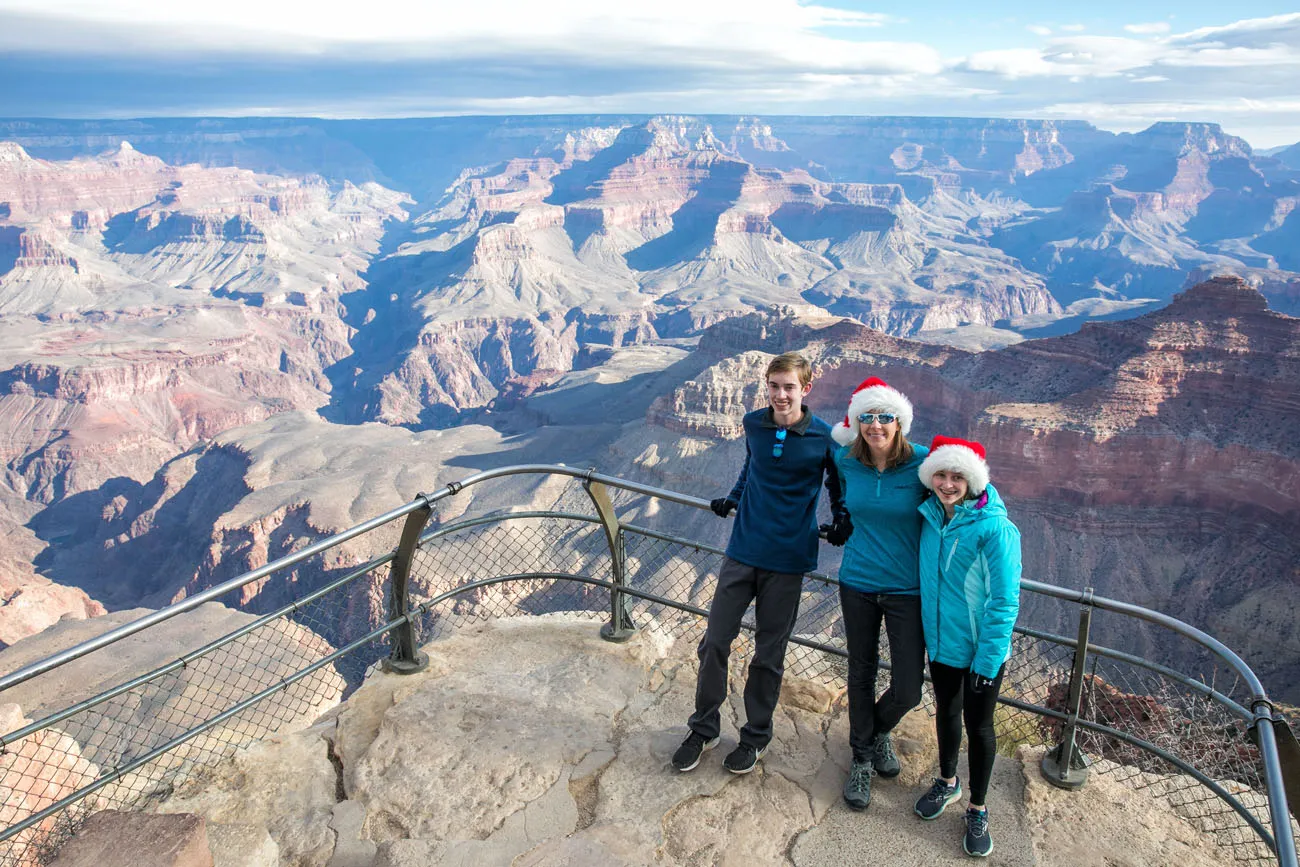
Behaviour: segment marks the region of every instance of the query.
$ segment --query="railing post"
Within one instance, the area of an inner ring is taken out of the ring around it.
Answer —
[[[408,515],[390,569],[389,622],[408,616],[410,610],[409,579],[413,556],[424,529],[433,511],[424,494],[418,494],[416,499],[425,499],[424,505]],[[389,657],[383,661],[383,670],[399,674],[413,674],[424,670],[429,664],[428,656],[420,651],[416,645],[414,622],[407,619],[389,633],[392,649]]]
[[[1044,756],[1040,765],[1041,774],[1051,785],[1068,790],[1077,790],[1085,784],[1088,774],[1087,763],[1076,747],[1077,724],[1079,720],[1086,666],[1092,609],[1093,588],[1085,588],[1079,618],[1078,635],[1066,709],[1068,715],[1063,728],[1061,742]]]
[[[610,620],[600,628],[600,636],[606,640],[623,643],[635,635],[636,627],[630,612],[628,597],[617,588],[626,586],[626,563],[625,536],[605,486],[585,478],[583,485],[595,507],[610,548],[612,568],[612,583],[614,587],[610,594]]]
[[[1250,728],[1250,733],[1264,760],[1265,778],[1275,851],[1279,867],[1294,867],[1297,863],[1296,839],[1293,833],[1291,820],[1300,802],[1300,746],[1286,719],[1279,714],[1275,715],[1271,703],[1261,697],[1257,697],[1252,709],[1255,719]]]

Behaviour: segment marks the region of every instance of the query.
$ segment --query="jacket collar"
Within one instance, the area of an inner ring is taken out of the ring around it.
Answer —
[[[949,526],[958,526],[987,518],[1006,515],[1006,509],[996,489],[990,484],[983,495],[977,500],[973,500],[958,504],[955,508],[953,517],[949,522]],[[917,508],[936,528],[943,528],[943,507],[936,496],[931,494]]]
[[[811,424],[813,418],[813,414],[811,410],[807,405],[802,405],[802,416],[799,421],[787,428],[788,431],[802,436],[806,433]],[[769,406],[762,417],[761,422],[764,427],[771,428],[775,428],[779,427],[774,420],[774,413],[771,407]]]

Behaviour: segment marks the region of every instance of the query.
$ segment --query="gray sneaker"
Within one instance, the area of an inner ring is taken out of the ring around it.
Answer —
[[[885,778],[895,778],[901,773],[901,765],[894,748],[891,734],[887,732],[875,735],[872,746],[873,764],[876,773]]]
[[[993,850],[993,842],[989,831],[988,810],[977,810],[968,808],[965,814],[966,830],[963,840],[963,850],[971,857],[987,857]]]
[[[871,778],[875,772],[870,761],[861,761],[853,760],[849,775],[843,787],[843,797],[848,806],[855,810],[864,810],[869,806],[871,798]]]
[[[962,797],[962,790],[960,779],[956,779],[953,785],[949,785],[940,778],[935,778],[933,784],[929,790],[916,801],[915,808],[916,814],[926,820],[936,819],[944,810],[947,806]]]

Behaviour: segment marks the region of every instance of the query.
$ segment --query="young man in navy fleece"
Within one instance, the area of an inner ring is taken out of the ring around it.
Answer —
[[[737,748],[724,759],[724,767],[736,774],[752,772],[772,738],[772,719],[782,681],[785,650],[797,617],[803,574],[816,568],[818,551],[817,501],[824,479],[835,520],[826,534],[830,544],[843,545],[852,531],[833,457],[837,447],[829,426],[802,403],[811,388],[812,370],[806,359],[792,352],[775,357],[765,372],[769,406],[743,416],[747,456],[732,492],[711,502],[712,511],[724,518],[735,508],[736,518],[708,616],[706,633],[698,648],[699,664],[695,712],[689,719],[690,734],[672,757],[674,767],[683,773],[697,767],[703,753],[719,743],[721,706],[727,695],[727,666],[731,645],[739,632],[742,616],[752,599],[755,603],[755,647],[744,690],[746,718]]]

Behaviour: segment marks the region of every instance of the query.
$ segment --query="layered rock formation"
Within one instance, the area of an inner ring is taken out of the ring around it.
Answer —
[[[1284,270],[1299,186],[1284,162],[1256,159],[1245,144],[1208,125],[1171,124],[1120,137],[1080,124],[992,119],[612,118],[443,119],[395,123],[241,122],[1,125],[31,148],[5,143],[0,158],[0,448],[5,458],[0,640],[8,643],[65,615],[83,617],[108,607],[163,603],[368,516],[428,486],[412,473],[398,483],[366,484],[366,461],[415,461],[440,480],[497,463],[478,442],[544,462],[564,455],[618,472],[648,468],[680,489],[729,483],[738,411],[760,399],[753,377],[766,354],[799,345],[814,318],[841,314],[886,331],[967,345],[1001,344],[1102,316],[1129,316],[1175,287],[1187,268],[1246,273],[1283,310],[1300,298],[1300,278]],[[934,426],[978,431],[1008,455],[1077,458],[1083,493],[1011,468],[1044,509],[1042,533],[1050,539],[1094,508],[1120,509],[1134,484],[1149,485],[1181,518],[1137,512],[1114,520],[1189,527],[1171,549],[1204,549],[1209,519],[1225,532],[1205,567],[1240,568],[1246,538],[1268,550],[1273,518],[1244,519],[1253,503],[1211,520],[1145,471],[1169,449],[1244,504],[1262,471],[1242,482],[1228,466],[1258,458],[1252,441],[1220,446],[1235,426],[1216,417],[1216,355],[1201,364],[1164,349],[1113,350],[1091,338],[982,356],[897,340],[844,323],[824,326],[827,369],[872,361],[900,367],[901,383],[934,395]],[[366,419],[420,429],[476,421],[495,426],[412,449]],[[1097,371],[1124,364],[1093,403],[1069,365]],[[1286,439],[1277,417],[1243,408],[1270,445]],[[1097,446],[1112,436],[1137,444],[1133,470]],[[1110,572],[1107,557],[1081,555],[1082,573],[1046,570],[1067,580]],[[1156,584],[1209,589],[1196,564]],[[404,195],[373,184],[395,178],[422,199],[407,225]],[[1161,604],[1167,597],[1130,578],[1117,594]],[[294,177],[160,160],[150,148],[177,162],[247,163]],[[317,410],[334,425],[278,422],[287,411]],[[1259,595],[1229,619],[1268,621]],[[284,598],[276,588],[256,588],[242,602],[255,607]],[[1177,408],[1187,399],[1211,413],[1198,428]],[[303,475],[259,471],[257,455],[276,452],[275,465]],[[1166,550],[1144,559],[1144,572],[1165,575]],[[1145,339],[1123,330],[1097,332],[1113,343]],[[740,318],[781,304],[794,316]],[[1289,372],[1253,386],[1285,392]],[[621,435],[616,426],[642,417],[650,428]],[[141,134],[141,150],[120,144],[127,128]],[[355,551],[322,569],[343,568],[368,552]],[[1291,508],[1270,490],[1264,511]],[[986,387],[985,374],[1027,387]],[[1291,472],[1268,451],[1260,466]],[[1184,305],[1174,317],[1214,318]],[[302,447],[322,431],[330,449]],[[1237,339],[1210,328],[1204,341]],[[549,503],[525,489],[520,502]]]
[[[627,128],[584,160],[571,148],[556,157],[512,160],[495,173],[469,173],[451,189],[442,206],[414,220],[412,238],[374,270],[357,341],[360,374],[346,384],[343,418],[371,418],[405,424],[445,423],[457,410],[484,404],[521,377],[563,373],[587,343],[622,344],[691,334],[719,319],[776,304],[810,304],[898,333],[1053,314],[1060,309],[1038,280],[966,229],[972,210],[924,179],[911,185],[914,202],[901,184],[830,183],[801,170],[764,169],[715,136],[713,127],[690,118],[663,118]]]
[[[4,489],[29,520],[32,505],[58,503],[85,491],[104,491],[104,516],[112,515],[135,485],[151,479],[164,462],[223,431],[293,409],[317,407],[329,401],[326,368],[348,353],[350,330],[342,321],[339,295],[364,285],[360,276],[389,219],[402,216],[401,196],[374,185],[331,189],[322,182],[258,175],[245,170],[170,166],[125,144],[105,155],[57,163],[35,159],[14,144],[3,144],[0,163],[0,307],[0,450],[5,460]],[[0,555],[15,564],[1,576],[0,641],[10,643],[66,614],[103,613],[97,601],[50,586],[21,565],[38,555],[16,524],[5,524],[11,542]]]
[[[854,384],[876,372],[912,396],[918,408],[915,438],[923,443],[935,432],[973,436],[988,444],[994,475],[1024,533],[1026,576],[1157,608],[1208,630],[1245,656],[1273,691],[1286,697],[1300,656],[1274,600],[1293,591],[1296,451],[1289,433],[1296,426],[1297,320],[1268,311],[1258,293],[1237,281],[1219,280],[1191,289],[1162,311],[1123,322],[1090,325],[1078,333],[978,354],[890,337],[847,320],[752,314],[713,326],[690,355],[624,348],[588,372],[518,398],[495,422],[528,432],[508,437],[481,425],[418,435],[377,425],[344,426],[293,413],[219,436],[212,444],[172,462],[148,486],[84,495],[47,510],[32,523],[42,538],[59,538],[59,548],[38,561],[46,574],[121,605],[141,595],[159,604],[234,576],[478,469],[516,463],[564,463],[587,466],[708,498],[730,487],[743,457],[739,421],[744,412],[762,404],[761,371],[772,354],[796,347],[815,360],[820,372],[809,402],[825,417],[835,418]],[[263,611],[373,556],[396,540],[395,529],[350,543],[298,572],[292,587],[277,580],[250,587],[242,603]],[[524,478],[473,489],[440,504],[437,521],[504,508],[551,508],[561,492],[541,477]],[[1213,679],[1213,661],[1153,630],[1129,632],[1098,617],[1102,638]],[[382,616],[382,594],[362,593],[329,630],[331,640],[358,634]],[[655,526],[707,542],[723,542],[726,526],[663,514]],[[1074,626],[1040,610],[1036,615],[1070,635]],[[55,527],[92,525],[90,532],[60,538]],[[664,368],[660,375],[635,374],[639,363]]]
[[[1300,456],[1293,433],[1300,428],[1300,320],[1269,311],[1261,295],[1237,279],[1209,280],[1181,294],[1166,308],[1131,321],[1089,324],[1075,335],[1026,342],[998,351],[977,354],[890,338],[852,323],[752,317],[717,326],[700,348],[723,358],[745,347],[768,353],[799,347],[822,371],[809,400],[826,418],[837,418],[851,389],[868,375],[879,375],[911,396],[918,409],[913,438],[922,443],[935,433],[974,437],[987,446],[993,477],[1023,532],[1026,578],[1080,588],[1161,610],[1210,632],[1244,655],[1272,690],[1289,700],[1299,679],[1300,650],[1282,614],[1298,603],[1295,564],[1300,554],[1293,528],[1299,511]],[[654,427],[631,430],[612,446],[613,463],[631,462],[630,472],[668,487],[699,492],[699,479],[711,479],[714,492],[728,488],[744,454],[702,447],[700,442],[739,436],[738,418],[760,400],[759,381],[765,354],[724,361],[657,402],[647,415]],[[1107,642],[1175,661],[1208,680],[1227,676],[1207,654],[1157,629],[1133,632],[1101,619],[1094,626]]]

